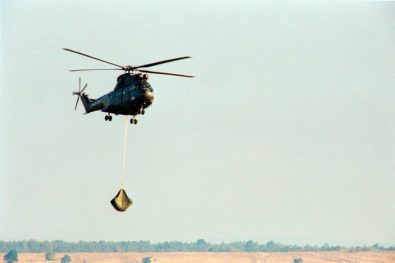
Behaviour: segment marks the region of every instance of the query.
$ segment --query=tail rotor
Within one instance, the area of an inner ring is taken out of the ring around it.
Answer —
[[[81,96],[86,88],[88,84],[86,83],[82,89],[81,88],[81,78],[79,78],[79,87],[78,92],[74,92],[71,94],[79,96],[77,98],[77,100],[75,106],[75,111],[76,109]]]

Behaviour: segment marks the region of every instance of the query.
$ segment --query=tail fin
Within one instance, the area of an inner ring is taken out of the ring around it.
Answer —
[[[95,100],[90,99],[87,94],[83,93],[80,95],[81,99],[81,100],[87,114],[88,113],[92,111],[91,103]]]
[[[98,100],[90,99],[87,94],[84,93],[85,88],[86,90],[87,84],[81,89],[81,78],[79,78],[79,90],[71,94],[79,96],[78,97],[75,106],[75,110],[76,110],[78,103],[81,97],[81,100],[87,114],[88,113],[94,111],[103,109],[104,106],[102,100]]]

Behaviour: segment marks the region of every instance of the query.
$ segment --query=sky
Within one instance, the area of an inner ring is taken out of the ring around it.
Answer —
[[[232,1],[97,1],[1,0],[1,67],[0,112],[1,119],[0,240],[108,240],[192,241],[202,238],[209,242],[225,242],[251,240],[266,242],[270,240],[290,244],[370,245],[377,242],[386,246],[395,245],[395,2],[350,2],[302,1],[298,2]],[[74,68],[107,67],[100,62],[66,52],[62,48],[74,49],[122,65],[137,65],[180,56],[192,56],[192,59],[161,65],[151,69],[196,75],[193,79],[151,74],[149,81],[155,91],[155,100],[144,116],[138,116],[138,125],[128,125],[125,189],[135,204],[124,213],[115,212],[109,202],[119,190],[121,182],[125,116],[115,116],[112,122],[104,122],[104,113],[96,112],[84,116],[82,105],[75,112],[72,92],[78,89],[78,77],[88,84],[87,92],[93,99],[113,90],[118,72],[68,72]]]

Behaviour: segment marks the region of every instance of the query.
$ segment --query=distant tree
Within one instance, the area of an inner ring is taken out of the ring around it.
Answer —
[[[295,258],[293,261],[293,263],[303,263],[303,262],[302,258]]]
[[[55,253],[53,251],[49,251],[45,253],[45,259],[46,261],[50,261],[54,260],[55,256]]]
[[[375,243],[372,247],[373,249],[378,250],[383,250],[383,247],[381,246],[377,243]]]
[[[119,245],[118,244],[114,246],[113,251],[114,252],[121,252],[122,251]]]
[[[151,263],[151,257],[143,257],[142,259],[142,263]]]
[[[68,263],[72,261],[70,256],[66,255],[64,255],[61,259],[61,263]]]
[[[331,248],[328,243],[325,243],[325,244],[321,246],[321,250],[327,251],[331,250]]]
[[[274,241],[271,240],[267,242],[266,245],[266,249],[267,251],[271,251],[273,252],[276,245]]]
[[[272,241],[267,242],[265,246],[265,251],[275,252],[280,251],[284,252],[285,251],[289,251],[286,248],[286,246],[279,243],[277,243],[271,240]]]
[[[244,249],[244,251],[250,252],[257,251],[258,249],[258,244],[254,242],[251,240],[250,240],[246,242]]]
[[[203,239],[198,239],[195,243],[195,247],[196,251],[207,251],[208,249],[208,243]]]
[[[19,261],[18,260],[18,255],[17,251],[13,250],[10,250],[6,255],[5,254],[3,258],[7,263],[11,263]]]

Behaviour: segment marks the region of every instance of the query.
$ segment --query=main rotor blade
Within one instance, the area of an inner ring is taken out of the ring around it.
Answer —
[[[157,71],[143,70],[139,70],[141,69],[137,70],[140,72],[149,73],[155,74],[170,75],[174,76],[187,77],[192,78],[195,76],[190,75],[178,74],[174,73],[162,72]]]
[[[151,63],[138,66],[132,67],[132,69],[144,68],[154,66],[161,64],[167,63],[179,60],[191,58],[190,56],[183,56],[185,57],[181,57],[170,59],[165,60]]]
[[[76,51],[66,48],[63,48],[64,50],[74,53],[84,56],[88,57],[89,58],[97,60],[108,64],[113,65],[118,67],[123,68],[123,66],[119,65],[103,60],[89,55]]]
[[[80,69],[70,70],[70,72],[87,71],[91,71],[106,70],[124,70],[121,68],[118,69]]]

